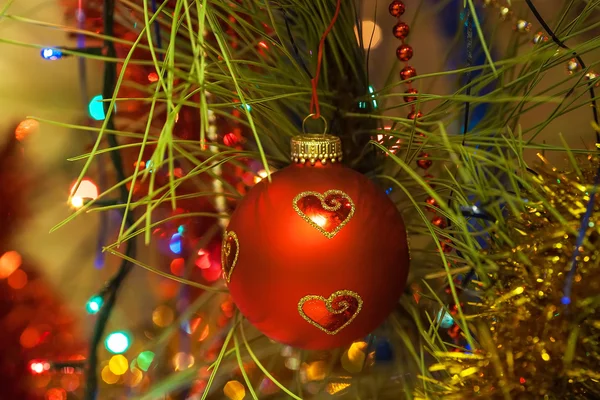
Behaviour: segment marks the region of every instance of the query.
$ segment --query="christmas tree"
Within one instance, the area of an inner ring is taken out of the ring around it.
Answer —
[[[599,46],[597,1],[556,1],[551,10],[531,1],[478,0],[359,2],[340,1],[172,0],[63,2],[66,18],[63,28],[78,43],[72,46],[38,47],[44,60],[78,57],[81,67],[98,60],[103,64],[102,93],[89,98],[89,121],[68,127],[94,134],[89,151],[70,159],[83,165],[70,193],[71,217],[56,223],[55,231],[90,212],[105,216],[102,253],[120,260],[113,273],[87,304],[93,329],[85,356],[82,385],[68,395],[84,399],[329,398],[388,399],[534,399],[597,398],[600,394],[600,334],[598,260],[600,209],[595,198],[600,177],[600,128],[595,90],[600,84],[594,69]],[[119,301],[136,301],[131,294],[154,290],[150,280],[158,281],[157,303],[141,323],[114,328],[110,317]],[[3,17],[25,23],[45,24],[12,14],[9,2]],[[41,124],[66,126],[58,114],[53,120],[30,117]],[[389,58],[375,48],[389,42]]]

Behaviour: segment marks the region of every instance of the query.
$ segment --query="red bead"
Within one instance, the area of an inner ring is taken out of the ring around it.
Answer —
[[[419,155],[419,159],[417,160],[417,164],[420,168],[424,169],[428,169],[432,164],[433,162],[427,158],[430,156],[426,153],[422,153],[420,154]]]
[[[411,89],[408,89],[405,96],[404,97],[405,102],[413,102],[417,100],[417,98],[415,95],[419,92],[415,89],[413,88],[409,88]]]
[[[403,22],[398,22],[393,28],[393,33],[395,37],[402,40],[406,38],[408,35],[410,31],[409,25]]]
[[[389,6],[389,13],[394,17],[398,17],[404,14],[405,10],[405,6],[403,2],[398,0],[393,0]]]
[[[413,111],[408,114],[407,118],[410,119],[414,120],[415,119],[421,118],[423,114],[419,111],[417,112]]]
[[[400,72],[400,76],[401,80],[406,81],[408,83],[412,82],[412,78],[416,77],[417,73],[414,67],[410,66],[405,66]]]
[[[437,201],[432,197],[430,196],[425,200],[428,205],[433,207],[433,206],[437,207],[438,205]],[[433,208],[429,207],[427,207],[427,210],[432,212],[436,212],[435,211]]]
[[[453,249],[452,245],[451,247],[451,242],[448,240],[443,243],[442,244],[442,252],[446,253],[450,253]]]
[[[437,216],[432,219],[432,224],[437,227],[443,229],[447,226],[444,218],[440,216]]]
[[[436,185],[431,183],[431,181],[434,177],[433,175],[429,174],[425,174],[424,176],[426,184],[427,183],[428,183],[430,188],[435,188],[436,186]]]
[[[403,44],[398,47],[396,51],[397,57],[400,61],[408,61],[412,58],[413,54],[413,50],[412,47],[406,44]]]

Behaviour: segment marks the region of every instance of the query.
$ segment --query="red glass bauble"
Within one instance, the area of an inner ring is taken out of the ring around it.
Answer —
[[[394,17],[400,17],[405,11],[405,6],[403,2],[399,0],[393,0],[389,6],[389,13]]]
[[[408,35],[410,31],[409,25],[403,22],[398,22],[393,28],[393,35],[397,38],[402,40],[406,38]]]
[[[398,47],[396,51],[397,57],[400,61],[408,61],[412,58],[413,54],[413,50],[412,47],[406,44],[403,44]]]
[[[403,291],[409,267],[409,257],[406,230],[398,210],[384,192],[363,175],[340,164],[341,150],[338,139],[329,135],[305,135],[293,138],[292,158],[297,162],[271,175],[271,183],[264,179],[251,189],[233,214],[223,240],[223,273],[233,299],[242,314],[257,328],[271,339],[295,347],[307,349],[327,349],[346,345],[368,334],[383,322],[394,308]]]

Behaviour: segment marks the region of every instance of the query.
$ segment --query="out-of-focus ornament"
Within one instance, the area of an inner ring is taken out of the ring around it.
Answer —
[[[533,37],[532,42],[535,44],[539,44],[547,42],[549,39],[549,37],[543,32],[537,32]]]
[[[18,141],[22,141],[38,130],[39,126],[39,121],[32,119],[25,119],[19,123],[15,131],[15,136]]]
[[[526,33],[530,32],[532,25],[530,22],[523,20],[517,20],[517,22],[515,24],[515,28],[518,32],[522,33]]]
[[[581,70],[581,66],[579,62],[576,58],[573,58],[566,62],[566,68],[568,73],[571,74],[575,73]]]
[[[223,273],[232,297],[242,314],[268,337],[291,346],[309,349],[325,349],[342,346],[368,334],[388,316],[402,293],[407,276],[409,259],[405,226],[393,202],[377,187],[364,176],[340,164],[342,151],[339,137],[308,134],[292,138],[292,165],[271,175],[271,183],[266,178],[252,188],[233,214],[223,240]]]

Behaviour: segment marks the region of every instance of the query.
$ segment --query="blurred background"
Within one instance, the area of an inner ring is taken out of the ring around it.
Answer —
[[[95,141],[92,133],[72,128],[67,125],[86,124],[90,119],[89,101],[101,91],[102,63],[85,60],[86,75],[82,81],[80,60],[72,56],[52,63],[40,57],[40,46],[76,46],[76,36],[67,34],[60,26],[77,26],[72,3],[66,0],[51,1],[24,0],[10,3],[7,14],[20,18],[0,17],[0,195],[1,231],[0,236],[0,375],[1,387],[12,387],[9,399],[43,398],[61,400],[73,395],[83,383],[80,375],[68,369],[51,385],[44,377],[28,389],[23,376],[44,368],[47,360],[80,360],[86,358],[88,338],[93,326],[89,299],[115,271],[118,260],[98,253],[102,242],[111,244],[120,224],[119,215],[102,220],[94,213],[84,214],[51,234],[51,228],[73,213],[74,205],[67,202],[72,185],[78,176],[84,161],[66,161],[71,157],[86,153]],[[462,1],[451,2],[446,13],[441,11],[440,2],[432,1],[409,7],[406,15],[411,27],[410,42],[416,52],[411,63],[421,75],[454,68],[463,63],[462,54],[448,56],[448,49],[458,25],[455,10],[462,5]],[[141,332],[169,323],[169,313],[158,307],[177,292],[179,285],[137,267],[125,284],[106,332],[125,330]],[[386,1],[364,0],[362,4],[363,28],[368,42],[374,29],[369,60],[372,85],[376,88],[384,86],[392,68],[397,64],[395,53],[397,42],[390,33],[396,20],[389,17]],[[594,148],[594,136],[590,126],[591,112],[583,107],[554,121],[538,138],[538,142],[561,145],[558,133],[562,133],[572,148]],[[495,15],[487,19],[486,30],[494,33],[491,42],[493,54],[502,55],[511,39],[512,30],[509,25],[500,26]],[[424,80],[420,92],[439,94],[453,92],[460,82],[438,78]],[[104,185],[98,182],[99,164],[90,171],[90,181],[82,186],[89,198],[111,186],[111,172],[104,172]],[[555,106],[548,104],[537,108],[521,121],[525,129],[541,123]],[[550,22],[558,10],[555,0],[537,0],[536,5]],[[565,77],[563,66],[556,68],[555,75],[546,75],[539,88],[550,87]],[[161,258],[154,250],[142,249],[137,256],[151,265]],[[534,31],[540,28],[521,2],[513,0],[515,10],[532,22]],[[218,279],[219,271],[206,267],[206,280]],[[562,163],[564,154],[546,154],[553,162]],[[63,125],[28,120],[28,116],[50,121],[58,121]],[[583,57],[591,62],[597,60],[599,55],[590,53]],[[459,125],[448,128],[451,133],[459,133]],[[8,1],[0,0],[0,9],[8,5]],[[536,155],[532,152],[527,159],[532,162]]]

